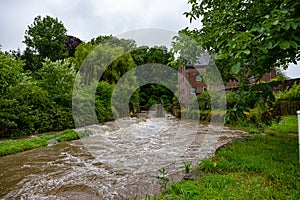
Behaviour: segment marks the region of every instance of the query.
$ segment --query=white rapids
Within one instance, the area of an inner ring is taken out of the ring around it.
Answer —
[[[0,192],[1,199],[129,199],[136,197],[143,197],[147,194],[156,194],[161,190],[160,181],[155,177],[160,176],[159,169],[164,168],[168,171],[167,177],[171,182],[180,180],[184,175],[182,165],[189,162],[194,166],[202,159],[212,155],[217,148],[230,141],[241,136],[244,132],[217,125],[202,125],[194,122],[174,119],[170,117],[158,118],[132,118],[122,119],[100,125],[94,125],[77,130],[88,129],[95,134],[76,141],[62,143],[13,155],[0,158]]]

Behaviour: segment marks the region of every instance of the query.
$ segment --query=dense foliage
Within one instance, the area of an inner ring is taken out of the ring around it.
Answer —
[[[0,112],[1,117],[0,122],[1,126],[0,130],[1,136],[8,136],[14,132],[14,135],[31,134],[39,132],[50,131],[73,127],[72,119],[71,104],[72,89],[76,71],[74,69],[67,60],[53,62],[47,59],[42,63],[42,67],[36,73],[35,78],[34,79],[30,73],[25,73],[23,69],[24,63],[23,61],[14,59],[8,56],[9,55],[0,54],[0,69],[1,81],[0,85],[1,89]]]
[[[138,85],[144,75],[134,74],[127,80],[122,80],[122,84],[119,84],[120,79],[128,72],[141,65],[149,64],[149,70],[153,70],[151,68],[152,64],[158,64],[168,65],[170,61],[174,60],[173,53],[169,52],[166,47],[151,47],[145,46],[137,47],[135,41],[131,40],[119,39],[112,36],[100,36],[86,43],[83,43],[77,47],[73,58],[71,58],[72,63],[74,63],[76,68],[84,78],[81,81],[84,86],[93,85],[98,77],[100,78],[100,83],[96,91],[96,114],[100,122],[113,119],[113,114],[117,117],[129,115],[129,111],[123,105],[119,104],[128,97],[127,92],[133,89],[133,85]],[[170,111],[172,110],[173,102],[173,94],[166,88],[160,85],[152,84],[148,84],[143,86],[143,85],[133,93],[130,99],[129,106],[131,113],[138,111],[140,107],[149,107],[156,103],[162,103],[165,108]],[[113,89],[115,90],[120,94],[119,101],[115,101],[113,106],[110,101]],[[83,117],[85,111],[76,105],[81,116],[78,122],[90,118],[87,116]],[[100,105],[99,102],[107,102]],[[107,90],[104,86],[112,89]],[[118,84],[118,88],[114,87]],[[90,103],[89,106],[93,107]]]
[[[122,105],[111,105],[112,94],[116,85],[123,75],[137,66],[152,63],[167,65],[174,60],[173,54],[165,47],[151,47],[145,46],[137,47],[135,40],[121,39],[111,36],[100,36],[85,43],[75,37],[67,36],[63,23],[56,18],[37,16],[25,32],[25,40],[26,48],[24,52],[16,51],[0,52],[0,137],[18,136],[65,129],[74,127],[74,121],[73,117],[74,101],[72,106],[73,89],[76,76],[87,75],[81,79],[81,85],[91,85],[96,84],[96,90],[94,95],[88,90],[83,92],[84,98],[91,96],[95,98],[91,106],[95,111],[99,122],[111,121],[117,116],[121,116],[127,113],[135,111],[144,106],[149,107],[156,103],[162,103],[167,110],[171,111],[173,106],[174,94],[166,88],[160,85],[152,84],[146,85],[135,91],[129,101],[129,111],[122,110]],[[126,92],[136,80],[134,76],[117,88],[121,93],[123,97],[127,97]],[[113,60],[106,66],[102,66],[108,60]],[[91,77],[101,76],[100,80],[95,80]],[[75,105],[76,109],[80,109],[80,105]],[[84,121],[86,116],[82,115]]]
[[[272,66],[283,67],[287,67],[288,63],[299,61],[299,48],[300,40],[299,33],[300,19],[299,15],[300,9],[300,2],[291,0],[256,0],[252,1],[244,0],[243,1],[237,0],[224,1],[220,0],[206,0],[202,1],[192,0],[188,0],[192,7],[192,11],[184,13],[192,20],[197,20],[201,18],[203,26],[200,30],[196,30],[192,33],[199,36],[203,47],[211,52],[216,54],[216,61],[219,65],[219,69],[223,71],[224,78],[230,78],[230,72],[235,73],[241,81],[247,73],[249,77],[254,76],[260,78],[266,73],[270,71]]]
[[[65,44],[67,37],[66,33],[67,31],[62,22],[60,22],[56,17],[55,19],[49,16],[42,18],[41,16],[37,16],[34,20],[33,24],[29,25],[27,30],[25,32],[25,38],[24,42],[26,46],[26,49],[22,57],[26,60],[26,69],[34,71],[38,70],[41,66],[42,59],[48,58],[53,61],[66,58],[68,55],[68,50]]]
[[[277,99],[284,100],[300,100],[300,84],[294,83],[292,87],[287,89],[286,91],[277,93],[276,96]]]
[[[139,94],[139,101],[140,105],[148,108],[155,104],[161,103],[168,112],[172,111],[173,105],[177,100],[173,92],[169,89],[162,85],[156,84],[147,84],[140,87],[141,88],[137,91]],[[173,53],[166,48],[167,47],[162,46],[156,47],[158,46],[152,47],[142,46],[137,48],[131,52],[133,59],[137,66],[147,64],[151,67],[152,64],[160,64],[169,66],[177,70],[177,65],[173,65],[175,59]],[[167,78],[171,80],[173,79],[170,77],[160,77],[161,73],[160,71],[147,71],[152,74],[157,74],[154,78],[158,80]],[[144,75],[140,76],[137,75],[137,80],[139,83],[141,77],[144,77]],[[154,70],[153,68],[148,70]]]
[[[148,64],[150,74],[157,74],[155,79],[160,80],[160,71],[151,67],[158,64],[170,66],[175,70],[188,61],[193,62],[197,59],[200,53],[206,50],[216,54],[216,62],[225,82],[233,76],[243,83],[247,83],[247,76],[254,76],[260,78],[264,73],[269,72],[271,66],[281,66],[298,59],[299,53],[298,46],[299,42],[298,33],[299,19],[296,15],[299,9],[299,3],[288,1],[281,2],[257,1],[246,2],[231,1],[232,5],[223,1],[204,1],[200,2],[191,0],[192,10],[185,15],[193,19],[197,19],[203,14],[203,28],[199,30],[183,30],[174,38],[171,51],[162,45],[153,47],[143,46],[138,47],[134,40],[117,38],[113,36],[100,36],[84,42],[75,37],[66,35],[67,31],[62,22],[49,16],[43,17],[37,16],[25,32],[25,40],[26,48],[24,52],[16,51],[0,52],[0,136],[24,135],[47,131],[60,130],[74,127],[74,120],[88,120],[87,116],[82,115],[82,119],[73,119],[72,95],[75,79],[79,77],[81,84],[87,86],[87,90],[82,93],[87,98],[95,98],[90,103],[95,112],[99,122],[112,120],[117,116],[126,116],[129,112],[134,113],[141,108],[148,108],[157,103],[161,103],[167,111],[172,111],[178,103],[176,96],[166,87],[159,84],[150,83],[139,87],[131,96],[129,104],[129,110],[122,110],[122,106],[116,102],[112,105],[112,95],[114,90],[118,90],[122,97],[127,98],[127,91],[135,85],[142,82],[143,77],[136,73],[129,80],[123,80],[122,85],[117,85],[124,75],[138,66]],[[274,98],[267,85],[258,87],[255,85],[239,90],[235,93],[228,93],[227,98],[228,112],[227,121],[249,120],[248,111],[255,109],[259,110],[259,115],[263,114],[271,108]],[[200,111],[209,117],[209,110],[218,110],[218,100],[212,102],[210,96],[214,91],[200,93],[195,101],[199,103]],[[96,86],[95,95],[90,94],[89,86]],[[179,59],[175,58],[174,54],[180,54]],[[76,109],[81,110],[80,105],[75,105]],[[219,20],[224,15],[229,17]],[[253,17],[257,20],[248,20]],[[267,5],[267,9],[261,9]]]
[[[279,92],[275,94],[276,100],[274,104],[273,111],[272,109],[273,115],[281,116],[286,115],[294,115],[298,114],[295,112],[298,110],[300,110],[300,85],[299,81],[298,83],[295,82],[291,87],[286,89],[285,91]]]
[[[299,51],[300,39],[299,35],[300,19],[299,15],[300,9],[300,2],[291,0],[255,0],[251,1],[245,0],[232,0],[228,1],[216,0],[189,0],[188,2],[192,7],[190,11],[184,14],[191,20],[201,20],[202,24],[202,28],[191,30],[185,29],[181,32],[187,34],[198,42],[204,49],[215,55],[215,61],[225,83],[230,80],[238,80],[240,84],[239,90],[234,96],[235,102],[228,111],[228,121],[232,121],[243,120],[247,118],[246,113],[255,106],[259,107],[263,110],[267,111],[267,107],[270,107],[275,98],[267,85],[263,86],[254,85],[250,87],[245,87],[249,82],[249,77],[253,77],[257,78],[257,82],[267,73],[271,72],[271,68],[287,68],[289,63],[299,61]]]

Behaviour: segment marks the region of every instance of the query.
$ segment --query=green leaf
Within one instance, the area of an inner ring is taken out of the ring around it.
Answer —
[[[269,49],[273,48],[273,45],[271,41],[267,42],[266,48],[267,47]]]
[[[216,54],[218,55],[214,58],[217,60],[223,59],[228,57],[228,54]]]
[[[234,72],[232,73],[237,74],[240,70],[240,68],[241,64],[239,63],[234,64],[231,68],[231,72]]]
[[[259,47],[259,48],[263,53],[267,54],[268,53],[268,49],[265,47]]]
[[[259,105],[259,106],[261,110],[265,110],[266,107],[265,106],[264,102],[261,102]]]
[[[298,46],[296,42],[295,41],[291,41],[289,42],[292,47],[296,49],[298,48]]]
[[[257,31],[261,33],[262,31],[263,33],[264,28],[262,27],[255,27],[251,29],[253,30],[251,31]]]
[[[286,23],[283,27],[283,29],[287,30],[290,29],[290,23]]]
[[[245,49],[247,50],[241,51],[247,55],[249,55],[251,53],[249,49]]]
[[[241,53],[243,52],[239,51],[235,56],[234,59],[238,59],[239,58]]]
[[[290,24],[293,29],[296,30],[298,26],[298,23],[292,22]]]
[[[279,20],[275,20],[272,24],[273,25],[277,25],[279,22]]]
[[[290,47],[290,43],[287,41],[282,41],[279,43],[279,47],[284,50],[288,49]]]

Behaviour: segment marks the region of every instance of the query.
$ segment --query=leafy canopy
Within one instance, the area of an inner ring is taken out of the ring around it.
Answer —
[[[68,55],[68,51],[65,45],[67,37],[66,33],[67,31],[62,22],[55,18],[55,19],[49,16],[42,18],[41,16],[37,16],[34,20],[33,24],[29,25],[27,30],[25,32],[25,40],[23,41],[26,45],[26,49],[23,56],[26,60],[27,68],[34,71],[41,67],[41,63],[43,59],[48,58],[53,61],[66,58]]]
[[[230,79],[232,72],[242,79],[246,74],[260,78],[266,73],[270,71],[272,66],[286,68],[290,62],[296,63],[299,59],[300,29],[300,2],[292,0],[229,0],[225,1],[221,0],[204,0],[200,1],[194,0],[187,1],[192,7],[191,11],[184,13],[191,21],[201,19],[203,26],[200,30],[194,30],[193,33],[201,38],[201,42],[203,47],[216,55],[215,60],[219,68],[225,79]],[[249,67],[241,67],[245,65]]]

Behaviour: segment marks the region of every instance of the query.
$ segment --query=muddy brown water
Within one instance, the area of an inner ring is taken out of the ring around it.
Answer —
[[[194,166],[202,159],[212,155],[217,148],[231,140],[239,137],[244,133],[237,130],[232,130],[227,127],[215,125],[199,125],[194,122],[167,118],[151,118],[144,120],[133,118],[87,127],[94,135],[69,142],[64,142],[46,147],[32,150],[21,153],[0,158],[0,199],[131,199],[136,196],[141,198],[148,194],[157,194],[161,189],[160,181],[155,177],[160,176],[159,169],[164,167],[168,172],[167,177],[171,182],[180,180],[184,175],[182,167],[184,162],[191,162]]]

